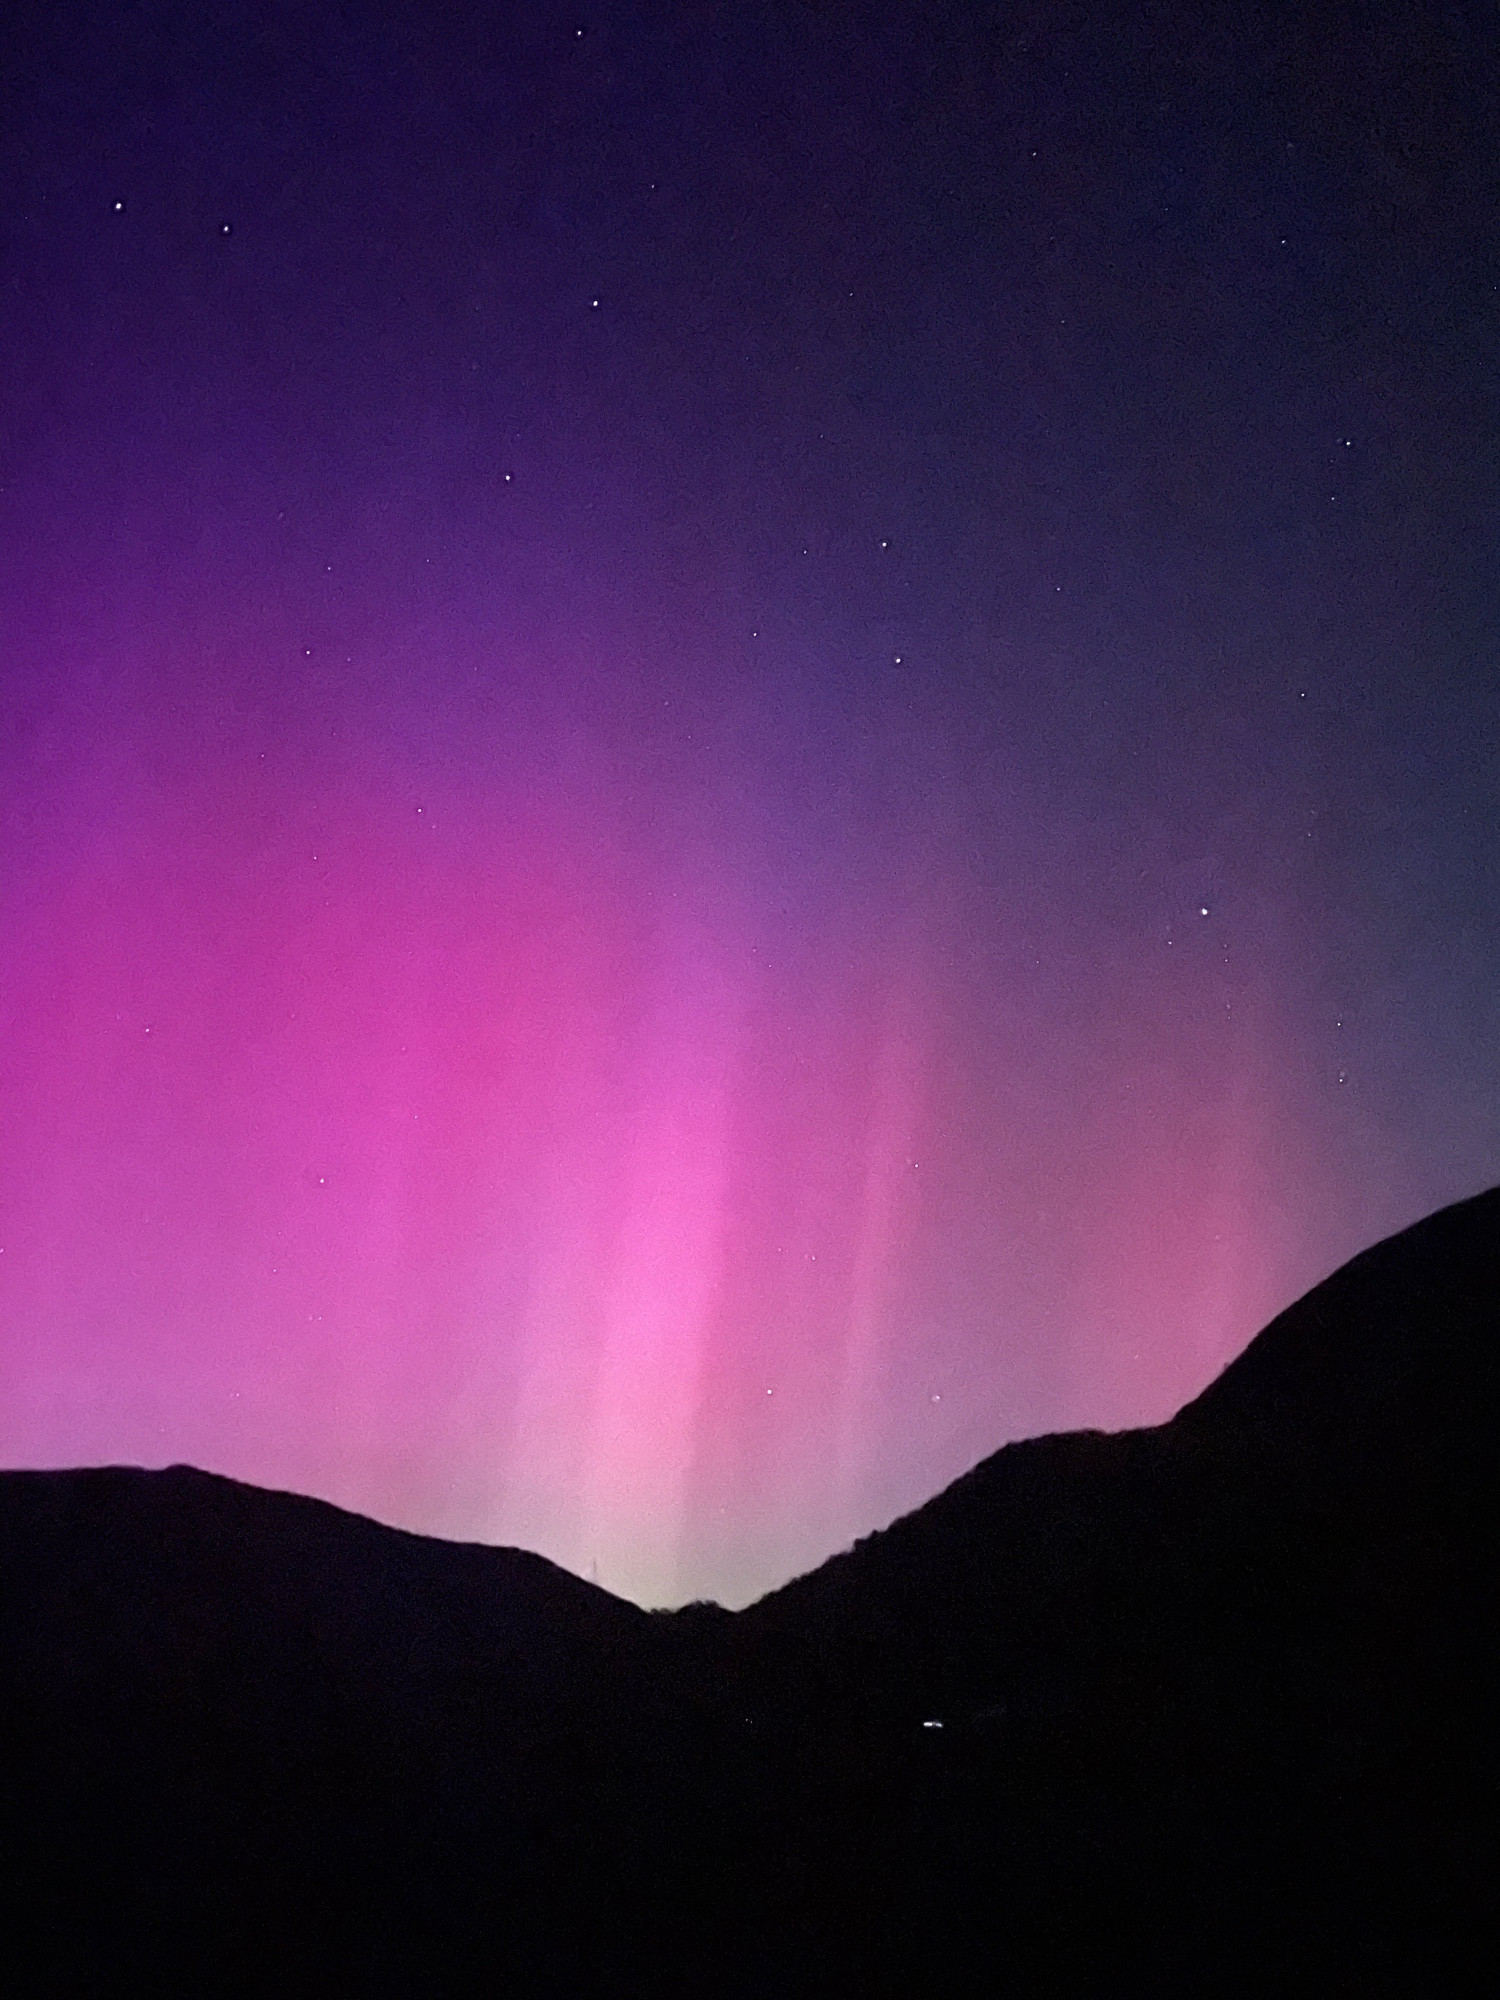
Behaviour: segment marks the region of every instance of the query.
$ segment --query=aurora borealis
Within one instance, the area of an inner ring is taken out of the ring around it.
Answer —
[[[432,1533],[529,1546],[641,1602],[746,1601],[915,1504],[1013,1436],[1164,1419],[1300,1292],[1378,1236],[1500,1178],[1497,904],[1495,29],[1482,10],[1048,7],[335,6],[42,8],[4,29],[0,86],[0,1463],[188,1462]]]

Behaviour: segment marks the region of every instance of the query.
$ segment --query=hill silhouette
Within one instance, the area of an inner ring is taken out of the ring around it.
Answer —
[[[178,1468],[0,1474],[0,1861],[20,1914],[0,1942],[16,1992],[188,1993],[933,1994],[1004,1992],[1478,1990],[1495,1918],[1496,1453],[1500,1189],[1437,1214],[1354,1260],[1272,1323],[1200,1397],[1159,1428],[1034,1439],[997,1452],[927,1505],[742,1612],[645,1613],[531,1555],[408,1536],[317,1502]]]

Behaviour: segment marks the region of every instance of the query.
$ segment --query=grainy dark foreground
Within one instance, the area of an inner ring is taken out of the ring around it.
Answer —
[[[1446,1210],[1357,1259],[1274,1322],[1199,1400],[1158,1430],[1050,1437],[1004,1449],[916,1513],[742,1613],[645,1614],[528,1554],[432,1541],[186,1468],[0,1474],[0,1858],[12,1913],[0,1939],[8,1990],[29,1994],[856,1994],[1480,1991],[1494,1960],[1500,1855],[1495,1785],[1500,1189]]]

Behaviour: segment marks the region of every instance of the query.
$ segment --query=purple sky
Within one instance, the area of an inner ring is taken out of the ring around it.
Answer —
[[[525,1544],[644,1602],[758,1596],[1022,1434],[1164,1419],[1289,1301],[1359,1247],[1500,1175],[1496,593],[1497,169],[1494,21],[1480,8],[1223,9],[1043,6],[332,7],[43,7],[4,28],[0,88],[0,1462],[190,1462],[434,1533]]]

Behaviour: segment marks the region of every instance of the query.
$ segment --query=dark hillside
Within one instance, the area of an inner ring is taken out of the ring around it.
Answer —
[[[40,1869],[32,1915],[68,1984],[98,1961],[152,1967],[151,1981],[209,1991],[236,1977],[272,1980],[326,1959],[346,1978],[399,1979],[409,1949],[438,1950],[502,1905],[502,1947],[527,1960],[528,1916],[561,1877],[601,1863],[593,1848],[622,1788],[649,1803],[662,1693],[644,1671],[651,1626],[646,1614],[528,1553],[446,1543],[396,1532],[321,1503],[176,1468],[0,1474],[0,1583],[7,1850],[23,1881]]]
[[[318,1503],[178,1469],[0,1474],[0,1845],[20,1916],[0,1950],[48,1975],[18,1992],[723,1994],[1197,1991],[1456,1991],[1496,1942],[1496,1453],[1500,1190],[1445,1211],[1358,1258],[1277,1319],[1201,1397],[1158,1430],[1042,1438],[1003,1449],[914,1514],[736,1616],[708,1607],[648,1616],[533,1556],[407,1536]]]
[[[1281,1316],[1176,1420],[1150,1432],[1050,1437],[1005,1448],[920,1510],[742,1613],[735,1640],[747,1692],[801,1740],[790,1768],[812,1843],[862,1855],[822,1898],[848,1925],[870,1879],[885,1878],[885,1964],[910,1949],[913,1965],[958,1938],[986,1965],[1036,1954],[1036,1977],[1080,1951],[1076,1974],[1103,1981],[1136,1954],[1157,1971],[1259,1966],[1267,1983],[1325,1976],[1370,1981],[1399,1954],[1424,1964],[1495,1919],[1492,1690],[1499,1661],[1496,1435],[1500,1411],[1500,1190],[1438,1214],[1354,1261]]]

